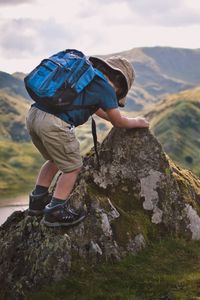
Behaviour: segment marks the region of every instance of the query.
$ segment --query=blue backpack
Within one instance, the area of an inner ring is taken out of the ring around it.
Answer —
[[[67,49],[67,50],[59,52],[55,54],[47,59],[42,60],[40,64],[29,74],[24,79],[26,89],[33,100],[53,110],[55,112],[62,112],[66,110],[78,108],[72,106],[73,101],[93,79],[97,75],[105,79],[104,75],[98,70],[93,67],[91,63],[82,52],[74,49]]]
[[[62,112],[75,109],[92,107],[92,105],[73,105],[73,101],[93,79],[97,75],[106,80],[107,80],[101,72],[93,67],[91,63],[82,52],[74,49],[69,49],[60,52],[46,59],[42,60],[40,64],[29,74],[24,79],[26,89],[33,100],[52,110],[52,112]],[[100,166],[97,148],[97,144],[96,125],[94,120],[92,117],[92,131],[94,143],[94,147],[97,158],[98,166]]]

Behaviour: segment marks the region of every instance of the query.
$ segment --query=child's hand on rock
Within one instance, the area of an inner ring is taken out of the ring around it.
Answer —
[[[134,118],[135,122],[135,126],[133,127],[140,128],[147,128],[149,127],[149,123],[147,119],[143,117],[136,117]]]

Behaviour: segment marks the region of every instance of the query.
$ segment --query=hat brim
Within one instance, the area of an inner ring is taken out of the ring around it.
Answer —
[[[109,63],[102,59],[98,57],[91,56],[90,55],[89,60],[93,63],[94,67],[98,67],[98,63],[99,64],[103,65],[108,68],[112,71],[119,73],[124,77],[126,83],[126,78],[122,71],[120,69],[113,66],[109,64]],[[125,106],[126,98],[127,97],[124,97],[118,100],[118,102],[120,107],[124,107]],[[127,91],[126,94],[128,91],[127,89]]]
[[[90,56],[89,59],[94,65],[95,66],[99,63],[104,64],[102,65],[106,66],[112,70],[119,72],[125,77],[122,71],[118,68],[114,67],[104,60],[98,57],[96,57]]]

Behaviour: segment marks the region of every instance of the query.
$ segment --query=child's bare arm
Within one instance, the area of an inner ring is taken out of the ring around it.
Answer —
[[[111,109],[107,111],[107,115],[110,121],[113,125],[114,127],[125,128],[145,128],[149,127],[149,122],[143,117],[139,117],[131,118],[124,116],[122,116],[119,109],[117,108],[115,109]]]

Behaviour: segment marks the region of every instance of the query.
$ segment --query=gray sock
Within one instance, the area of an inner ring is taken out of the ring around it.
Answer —
[[[50,204],[51,208],[52,207],[62,204],[60,205],[63,205],[65,204],[65,200],[53,197],[52,198]]]
[[[40,195],[48,192],[48,187],[45,187],[40,185],[36,185],[34,190],[33,193],[35,195]]]

